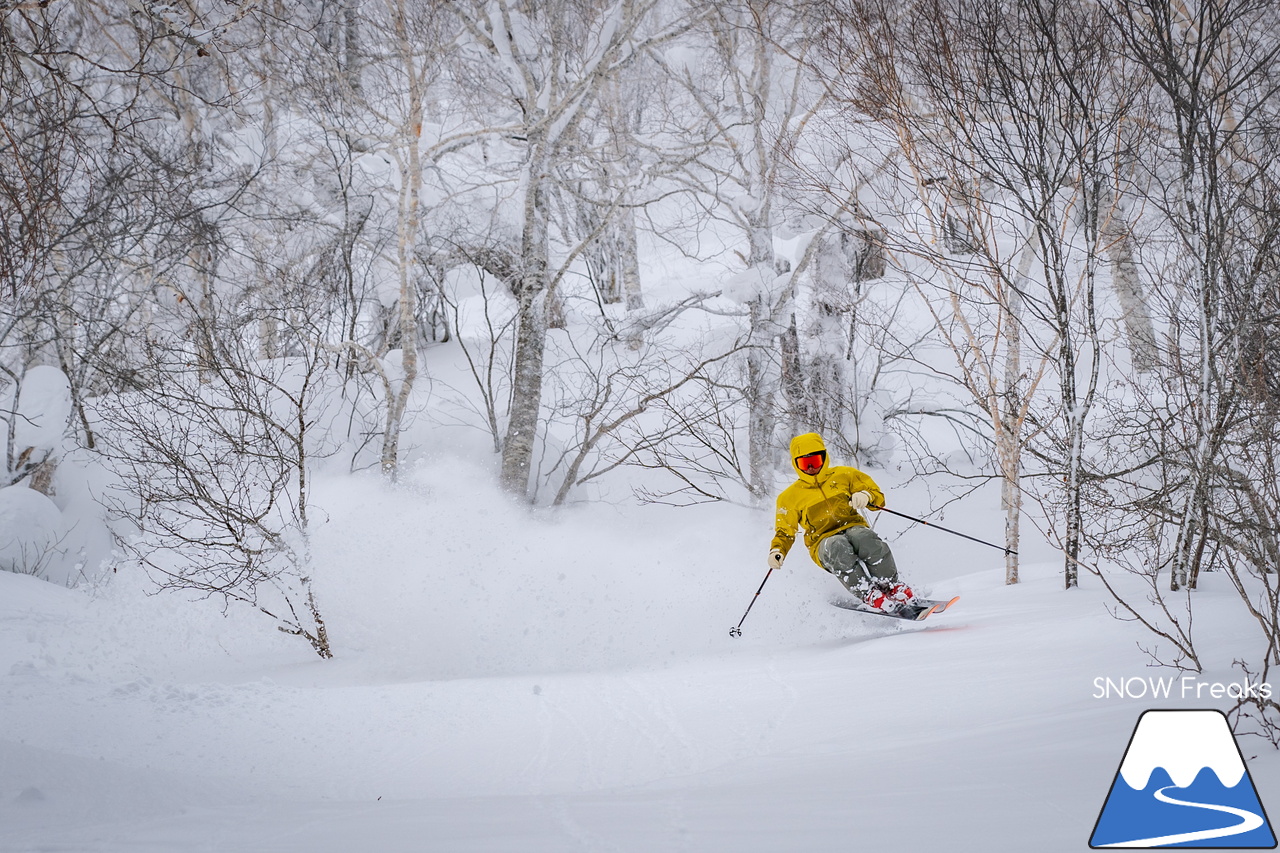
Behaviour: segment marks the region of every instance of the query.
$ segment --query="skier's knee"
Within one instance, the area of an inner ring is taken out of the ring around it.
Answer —
[[[864,561],[868,573],[872,578],[882,580],[897,581],[897,575],[896,566],[891,556],[886,553],[877,559]]]

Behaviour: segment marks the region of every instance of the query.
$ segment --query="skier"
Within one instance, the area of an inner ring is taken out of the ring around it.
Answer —
[[[794,542],[798,527],[804,527],[805,541],[815,562],[838,579],[848,590],[871,607],[893,613],[916,601],[910,586],[899,580],[896,565],[889,547],[868,525],[862,514],[867,509],[877,510],[884,506],[884,496],[877,484],[863,472],[848,466],[827,466],[827,451],[822,437],[814,432],[794,437],[790,446],[790,457],[799,478],[777,496],[776,530],[768,557],[769,568],[779,568]]]

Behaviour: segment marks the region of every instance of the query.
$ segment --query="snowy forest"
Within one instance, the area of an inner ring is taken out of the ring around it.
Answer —
[[[1050,548],[1059,595],[1100,584],[1114,619],[1135,623],[1148,661],[1197,674],[1205,669],[1197,601],[1206,573],[1226,579],[1230,620],[1248,626],[1228,655],[1240,677],[1266,682],[1280,672],[1280,38],[1280,6],[1269,0],[303,0],[3,0],[0,4],[0,568],[70,587],[141,577],[175,601],[215,600],[326,659],[344,657],[333,594],[316,572],[318,531],[342,505],[322,497],[373,477],[392,496],[443,452],[464,458],[454,469],[493,487],[462,517],[498,538],[507,515],[543,525],[588,504],[698,514],[711,504],[760,510],[758,540],[728,610],[745,606],[763,569],[773,498],[791,475],[786,448],[792,435],[819,431],[842,462],[928,486],[930,518],[991,488],[1000,509],[976,534],[994,540],[1006,585],[1020,584],[1019,553]],[[1232,722],[1280,745],[1280,704],[1249,694],[1232,705]]]

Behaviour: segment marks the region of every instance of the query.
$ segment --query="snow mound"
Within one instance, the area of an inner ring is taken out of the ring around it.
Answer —
[[[330,520],[315,533],[317,595],[340,660],[351,660],[392,680],[450,679],[663,666],[702,655],[744,651],[760,643],[794,646],[891,631],[890,627],[847,618],[849,614],[826,604],[839,585],[800,555],[754,609],[742,639],[730,640],[727,630],[740,620],[763,576],[771,513],[734,506],[620,508],[601,502],[544,513],[519,504],[489,484],[490,476],[453,459],[422,469],[395,488],[374,477],[319,481],[316,495]]]
[[[60,369],[50,366],[37,366],[28,370],[23,377],[18,402],[18,417],[14,430],[15,448],[20,451],[30,448],[46,452],[60,449],[64,431],[72,409],[70,383],[67,377]]]
[[[47,496],[24,486],[10,486],[0,490],[0,570],[43,577],[58,557],[56,549],[66,533],[61,511]]]

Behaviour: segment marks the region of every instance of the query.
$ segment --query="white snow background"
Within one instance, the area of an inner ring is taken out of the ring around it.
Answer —
[[[1096,580],[1064,593],[1053,554],[1029,548],[1021,585],[1004,587],[1000,552],[882,515],[877,521],[909,578],[936,593],[963,595],[955,609],[916,626],[839,610],[825,603],[838,587],[799,550],[770,578],[737,639],[729,636],[763,577],[770,513],[723,505],[685,509],[600,503],[540,516],[511,505],[465,457],[441,454],[424,460],[396,487],[370,475],[324,478],[316,498],[329,515],[317,534],[317,588],[338,655],[327,663],[250,613],[149,593],[142,578],[122,575],[74,590],[0,571],[0,851],[570,851],[1083,850],[1139,713],[1147,707],[1213,707],[1209,703],[1094,699],[1093,678],[1169,674],[1144,668],[1140,631],[1109,616]],[[967,531],[996,533],[999,515],[993,494],[980,493],[936,520]],[[1280,768],[1275,752],[1246,743],[1246,757],[1263,802],[1276,810]],[[907,511],[925,498],[921,488],[895,490],[897,471],[875,471],[895,505]],[[1235,594],[1211,574],[1204,579],[1202,613]],[[1202,679],[1233,680],[1228,661]]]
[[[360,469],[376,451],[381,381],[347,410],[321,404],[316,411],[355,427],[310,459],[312,584],[337,657],[327,662],[251,608],[166,592],[112,549],[99,504],[112,479],[72,434],[92,422],[91,382],[70,383],[22,338],[22,392],[0,400],[15,422],[8,443],[57,465],[50,499],[19,483],[0,490],[0,852],[463,853],[901,851],[1084,851],[1139,715],[1149,708],[1230,708],[1231,699],[1096,698],[1095,681],[1180,677],[1148,665],[1152,634],[1112,616],[1100,581],[1083,572],[1078,590],[1062,590],[1062,559],[1036,530],[1053,527],[1027,499],[1020,584],[1006,587],[1001,552],[881,513],[874,519],[908,581],[927,596],[962,596],[956,608],[916,625],[830,607],[840,587],[798,547],[758,594],[773,523],[772,507],[642,505],[632,492],[654,475],[624,468],[581,488],[559,509],[519,505],[497,488],[496,459],[458,343],[469,339],[483,361],[485,317],[501,328],[515,303],[456,269],[444,285],[458,305],[450,343],[423,347],[395,484]],[[260,300],[306,279],[337,233],[368,258],[357,304],[397,299],[401,272],[389,250],[421,212],[422,247],[475,234],[494,247],[520,234],[532,149],[505,126],[515,80],[543,50],[529,17],[489,8],[496,56],[440,53],[462,85],[423,93],[432,120],[416,126],[423,155],[456,134],[487,126],[483,151],[431,157],[417,206],[404,204],[398,164],[411,162],[392,66],[372,61],[364,90],[317,103],[310,70],[264,78],[307,30],[288,20],[289,41],[276,45],[268,28],[241,38],[269,49],[236,70],[234,110],[212,84],[174,112],[193,151],[233,168],[190,170],[162,195],[194,202],[205,217],[189,256],[172,255],[211,291]],[[812,127],[765,157],[747,137],[759,130],[701,40],[664,39],[669,65],[727,105],[711,111],[727,137],[805,195],[789,211],[777,177],[712,158],[673,183],[663,148],[699,160],[680,113],[703,114],[680,93],[640,84],[632,101],[671,100],[644,118],[639,164],[653,187],[617,196],[628,207],[655,193],[642,236],[645,346],[671,358],[644,362],[654,375],[726,349],[745,332],[745,298],[784,290],[790,278],[741,269],[754,211],[771,204],[776,255],[798,270],[810,208],[923,238],[933,233],[932,197],[963,201],[969,190],[945,190],[946,172],[897,174],[898,138],[861,120],[831,125],[783,71],[750,91],[770,121]],[[890,266],[919,265],[908,279],[892,274],[858,296],[858,354],[848,379],[868,393],[859,421],[886,467],[869,469],[894,508],[996,542],[1005,524],[994,485],[947,502],[969,483],[913,476],[907,447],[894,448],[881,403],[907,399],[926,414],[973,404],[954,381],[954,357],[909,281],[927,291],[939,272],[910,250]],[[174,338],[188,313],[163,307],[196,278],[165,283],[162,264],[186,230],[135,225],[133,214],[103,223],[138,249],[96,247],[98,228],[54,238],[47,284],[61,301],[86,282],[121,301],[61,341],[102,340],[92,328],[124,316]],[[127,19],[92,10],[29,18],[36,65],[60,69],[62,45],[80,39],[89,84],[66,72],[31,96],[69,84],[95,115],[152,119],[157,102],[119,59],[134,36],[210,40],[212,30],[182,25],[175,4],[130,3]],[[545,371],[565,398],[534,465],[573,445],[576,343],[589,357],[605,312],[626,329],[622,305],[602,306],[577,272],[560,282],[569,328],[549,332]],[[1206,572],[1194,596],[1200,683],[1240,681],[1233,658],[1257,656],[1257,626],[1222,573]],[[593,182],[596,166],[567,134],[592,93],[546,85],[538,109],[560,110],[542,149],[568,156],[563,180]],[[1142,222],[1143,189],[1128,206],[1144,267],[1165,280],[1180,274],[1167,214]],[[1280,754],[1259,738],[1238,739],[1263,805],[1280,821]],[[56,174],[67,199],[48,209],[86,223],[75,201],[126,151],[113,138],[101,173],[90,156]],[[917,437],[955,472],[972,463],[940,418],[923,418]],[[1031,248],[1022,221],[993,208],[993,240],[1008,263]],[[1121,333],[1121,306],[1101,284],[1095,309],[1104,336]],[[812,289],[797,275],[797,333],[814,337]],[[506,399],[510,330],[496,348],[495,400]],[[613,28],[585,41],[579,60],[598,70]],[[876,349],[879,322],[914,353],[905,361]],[[1108,339],[1102,386],[1125,368],[1124,346]],[[365,151],[350,174],[329,162],[338,148]],[[406,375],[395,349],[381,363],[393,388]],[[248,21],[252,3],[234,4],[216,19]],[[190,207],[145,204],[138,222]],[[436,73],[426,57],[408,51],[410,74]],[[1053,324],[1038,324],[1022,345],[1044,346]],[[218,200],[243,172],[262,182]],[[834,185],[810,188],[805,159]],[[369,197],[368,229],[348,205]],[[599,4],[616,23],[632,4]],[[1076,236],[1059,236],[1077,272]],[[607,365],[642,356],[617,345]],[[754,50],[730,74],[747,82]],[[58,18],[77,25],[66,33],[41,28]],[[931,165],[927,144],[905,166]],[[843,174],[858,175],[856,193],[838,187]],[[680,193],[690,176],[710,192]],[[252,111],[276,100],[260,127]],[[754,599],[740,638],[729,635]],[[115,103],[127,91],[144,112]],[[1120,571],[1114,581],[1142,600]],[[543,505],[557,483],[540,482]]]

